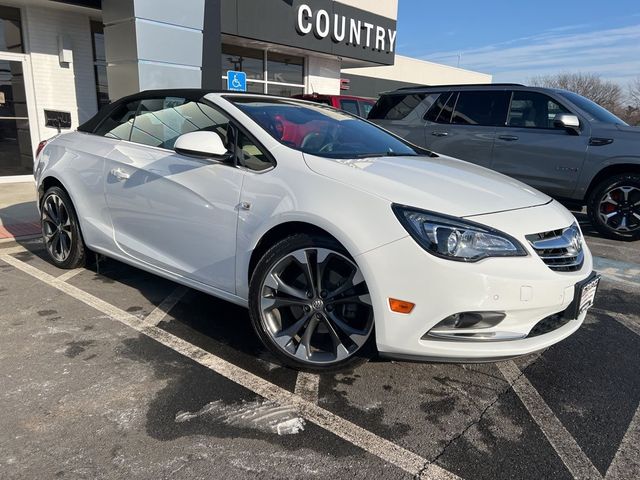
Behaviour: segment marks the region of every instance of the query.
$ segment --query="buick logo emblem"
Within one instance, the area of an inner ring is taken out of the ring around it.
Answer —
[[[312,306],[314,310],[322,310],[324,306],[324,303],[322,299],[316,299],[312,301]]]

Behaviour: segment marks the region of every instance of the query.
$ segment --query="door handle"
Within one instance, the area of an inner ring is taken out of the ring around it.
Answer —
[[[434,131],[431,133],[433,136],[440,137],[444,137],[448,136],[448,132],[438,131]]]
[[[512,135],[499,135],[498,138],[505,141],[516,141],[520,138],[518,136]]]
[[[121,168],[115,168],[110,171],[110,174],[115,177],[118,181],[124,181],[130,178],[130,174],[123,169]]]

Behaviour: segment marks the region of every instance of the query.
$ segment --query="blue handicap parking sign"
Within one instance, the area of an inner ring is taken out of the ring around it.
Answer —
[[[227,71],[227,89],[233,91],[237,91],[246,92],[246,73],[239,71]]]

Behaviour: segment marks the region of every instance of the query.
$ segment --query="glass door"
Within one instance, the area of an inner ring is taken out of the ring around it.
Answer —
[[[33,154],[26,95],[23,62],[19,60],[12,60],[0,54],[0,177],[7,176],[28,175],[33,173]]]

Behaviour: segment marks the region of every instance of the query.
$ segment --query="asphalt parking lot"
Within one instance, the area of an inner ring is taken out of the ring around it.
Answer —
[[[301,373],[278,366],[255,339],[245,310],[109,259],[85,269],[61,271],[46,262],[40,240],[0,243],[0,478],[41,478],[185,478],[434,478],[493,479],[640,478],[640,242],[620,243],[599,238],[584,227],[603,278],[596,304],[578,333],[543,352],[500,364],[458,365],[375,360],[351,372],[319,376]]]

